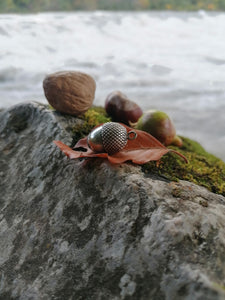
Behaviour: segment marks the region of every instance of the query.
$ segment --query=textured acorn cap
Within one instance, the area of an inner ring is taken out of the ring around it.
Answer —
[[[47,99],[51,106],[62,113],[66,113],[72,115],[78,115],[82,114],[88,110],[92,105],[94,98],[95,94],[96,86],[95,80],[90,76],[84,73],[73,71],[62,71],[47,75],[43,82],[43,87],[45,95]]]
[[[123,149],[127,143],[127,132],[125,127],[118,123],[114,122],[106,122],[102,127],[101,135],[102,137],[103,146],[106,152],[111,155]]]

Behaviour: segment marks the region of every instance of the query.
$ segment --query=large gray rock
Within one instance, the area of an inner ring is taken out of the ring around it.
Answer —
[[[40,300],[59,299],[155,299],[184,299],[188,300],[203,299],[225,299],[225,198],[209,192],[205,189],[188,182],[169,182],[143,173],[141,167],[130,164],[115,166],[102,159],[93,159],[88,161],[68,160],[52,142],[56,138],[69,145],[73,142],[71,127],[81,120],[68,116],[63,116],[36,103],[18,105],[0,113],[0,276],[0,299],[36,299]]]

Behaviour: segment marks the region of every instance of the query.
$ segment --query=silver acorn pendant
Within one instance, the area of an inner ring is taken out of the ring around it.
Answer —
[[[138,134],[134,131],[130,131],[128,134],[126,128],[122,125],[118,123],[114,122],[108,122],[93,130],[88,136],[87,141],[89,148],[95,152],[105,152],[109,154],[110,155],[114,154],[122,150],[126,145],[128,140],[131,140],[136,139],[137,135]]]

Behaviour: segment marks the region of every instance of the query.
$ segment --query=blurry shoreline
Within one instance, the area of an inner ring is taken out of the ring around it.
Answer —
[[[138,103],[143,110],[156,109],[165,111],[174,121],[178,134],[189,137],[201,143],[206,150],[225,160],[225,129],[224,125],[225,97],[225,42],[224,38],[225,18],[225,13],[189,12],[178,12],[174,13],[169,11],[151,12],[112,12],[99,11],[95,12],[44,13],[21,15],[0,15],[0,107],[4,108],[26,101],[35,101],[46,103],[41,83],[47,74],[63,70],[75,70],[90,74],[96,80],[97,88],[94,104],[103,106],[106,96],[114,90],[119,90],[124,93],[132,100]]]
[[[68,12],[72,11],[74,12],[87,11],[92,12],[97,10],[110,11],[159,11],[163,10],[172,11],[197,11],[201,10],[210,11],[225,11],[225,0],[217,0],[204,1],[200,0],[184,0],[186,1],[174,0],[161,1],[155,0],[85,0],[82,1],[78,0],[69,1],[59,0],[50,0],[36,1],[28,0],[24,1],[12,0],[1,0],[0,9],[0,13],[19,13],[48,12]]]

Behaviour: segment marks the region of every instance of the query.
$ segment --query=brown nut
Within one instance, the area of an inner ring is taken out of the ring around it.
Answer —
[[[61,71],[49,75],[44,79],[43,83],[43,87],[45,95],[50,105],[58,111],[72,115],[79,115],[87,111],[91,106],[93,102],[95,94],[96,84],[92,77],[84,73],[73,71]]]
[[[125,124],[129,125],[132,123],[136,123],[143,113],[141,108],[134,102],[128,99],[126,95],[125,95],[119,91],[114,91],[108,95],[105,101],[105,109],[106,111],[115,121],[124,123]]]

